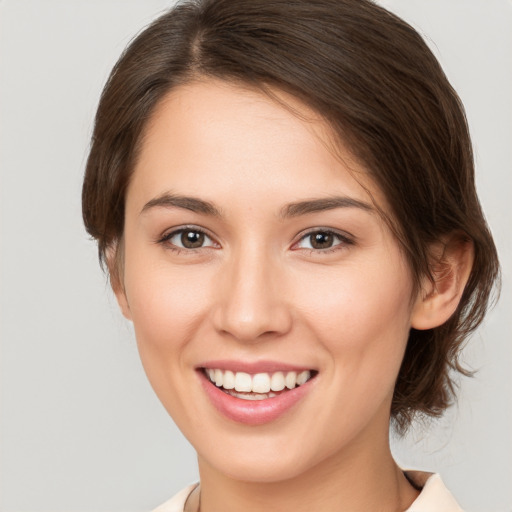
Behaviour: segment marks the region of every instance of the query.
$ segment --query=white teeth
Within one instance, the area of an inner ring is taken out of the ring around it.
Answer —
[[[260,373],[253,376],[252,381],[252,391],[255,393],[268,393],[271,388],[271,381],[269,375],[266,373]]]
[[[282,391],[285,387],[285,378],[283,373],[281,372],[277,372],[272,375],[270,385],[272,391]]]
[[[306,370],[298,374],[297,379],[297,385],[299,385],[299,386],[304,384],[311,378],[311,374],[310,371]]]
[[[246,373],[242,372],[237,372],[235,376],[235,390],[239,392],[252,392],[252,379],[250,375]]]
[[[305,370],[299,373],[294,371],[286,372],[276,372],[272,374],[264,373],[260,373],[253,375],[243,372],[233,372],[228,370],[214,369],[209,368],[204,370],[211,382],[225,390],[235,390],[230,392],[233,396],[250,400],[260,400],[276,396],[274,392],[278,392],[286,389],[293,389],[306,383],[311,377],[311,371]],[[251,393],[250,397],[247,395],[239,395],[239,393]]]
[[[288,389],[292,389],[295,388],[296,384],[297,374],[296,372],[288,372],[285,378],[285,384]]]
[[[272,398],[276,396],[276,394],[271,392],[263,394],[251,393],[238,393],[235,391],[230,390],[232,391],[228,391],[228,394],[238,398],[251,401],[264,400],[268,398]]]
[[[234,389],[235,387],[235,374],[231,371],[227,370],[229,371],[224,372],[223,383],[223,388],[227,390]]]

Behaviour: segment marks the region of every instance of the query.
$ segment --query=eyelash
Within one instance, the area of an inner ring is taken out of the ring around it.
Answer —
[[[334,245],[325,249],[305,248],[298,248],[292,250],[300,250],[307,251],[308,254],[321,255],[327,254],[341,250],[355,243],[354,239],[346,234],[341,233],[327,228],[315,228],[301,235],[298,242],[294,243],[292,247],[296,247],[299,243],[316,234],[332,236],[339,242]]]
[[[354,239],[347,235],[327,228],[315,228],[301,235],[299,240],[292,245],[292,250],[301,250],[305,251],[309,254],[326,254],[341,250],[347,246],[354,245]],[[162,245],[178,254],[183,253],[195,253],[199,250],[213,248],[216,243],[210,235],[202,229],[195,226],[185,226],[165,234],[157,240],[157,243]],[[181,234],[182,235],[187,232],[195,233],[205,237],[212,242],[212,245],[202,246],[195,248],[180,247],[170,242],[171,239]],[[300,242],[316,234],[332,236],[339,242],[334,245],[325,249],[305,248],[297,247]]]
[[[206,231],[195,226],[185,226],[167,233],[157,240],[157,243],[160,244],[165,245],[167,249],[171,250],[178,254],[183,253],[195,253],[201,249],[210,248],[217,243],[213,239]],[[203,236],[212,242],[212,246],[204,246],[194,248],[180,247],[170,242],[171,239],[181,234],[182,235],[187,232],[195,233]]]

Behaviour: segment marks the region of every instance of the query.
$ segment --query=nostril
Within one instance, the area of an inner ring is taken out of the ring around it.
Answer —
[[[278,280],[267,274],[270,263],[262,261],[262,257],[258,257],[258,261],[254,261],[255,255],[251,256],[252,261],[248,261],[241,255],[238,261],[237,268],[230,272],[225,281],[219,286],[216,303],[212,312],[214,326],[218,332],[224,336],[230,336],[243,343],[256,343],[273,336],[280,336],[290,331],[292,324],[292,318],[288,304],[283,301],[281,296],[283,288],[278,286]]]

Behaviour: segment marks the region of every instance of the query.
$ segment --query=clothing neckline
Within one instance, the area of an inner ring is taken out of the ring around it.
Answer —
[[[419,487],[420,494],[412,504],[405,512],[449,512],[464,512],[444,484],[439,474],[412,470],[405,470],[404,474],[414,487]],[[198,499],[197,504],[193,501],[188,502],[190,497],[194,501],[198,494],[192,492],[198,488],[199,484],[197,481],[183,489],[171,499],[153,510],[153,512],[187,512],[191,509],[184,508],[187,506],[195,506],[197,511]]]

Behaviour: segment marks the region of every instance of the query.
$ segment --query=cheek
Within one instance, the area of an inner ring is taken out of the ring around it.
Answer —
[[[190,372],[191,364],[190,350],[191,340],[201,337],[198,333],[208,310],[208,294],[205,288],[203,276],[197,274],[193,280],[187,271],[170,272],[168,265],[150,265],[147,259],[142,267],[127,262],[125,269],[125,286],[135,332],[139,355],[147,377],[154,391],[168,412],[179,426],[189,425],[200,411],[194,411],[188,401],[189,391],[194,372]]]
[[[410,328],[412,286],[408,268],[398,257],[390,258],[389,268],[379,260],[352,268],[348,267],[319,279],[318,275],[308,283],[304,284],[301,294],[303,301],[301,308],[309,329],[315,332],[317,338],[332,360],[333,381],[342,380],[353,391],[356,385],[363,395],[380,386],[387,393],[392,389],[401,364]]]
[[[341,269],[340,271],[310,276],[299,292],[304,299],[301,308],[311,325],[315,325],[330,339],[345,340],[346,348],[363,348],[374,340],[399,332],[408,331],[410,321],[412,285],[407,266],[395,262],[396,268],[388,271],[383,265],[376,262]]]
[[[329,431],[325,431],[325,453],[332,449],[329,440],[336,439],[338,443],[344,443],[372,424],[372,418],[379,417],[382,431],[389,420],[389,409],[395,383],[403,357],[410,327],[410,299],[412,291],[407,266],[398,265],[394,271],[386,272],[382,265],[365,265],[365,272],[361,272],[360,268],[346,268],[335,275],[325,276],[325,280],[319,278],[303,284],[301,295],[303,299],[302,308],[308,331],[315,333],[315,338],[330,361],[326,366],[324,375],[329,391],[324,393],[322,407],[316,413],[319,424],[329,425]],[[319,287],[325,291],[319,295]]]
[[[135,244],[127,248],[124,269],[124,282],[128,304],[133,322],[138,346],[142,362],[150,381],[157,391],[156,381],[169,381],[173,379],[173,371],[182,368],[186,365],[186,348],[189,341],[194,338],[208,309],[207,272],[194,266],[172,267],[160,254],[154,255],[155,251],[145,251]]]

